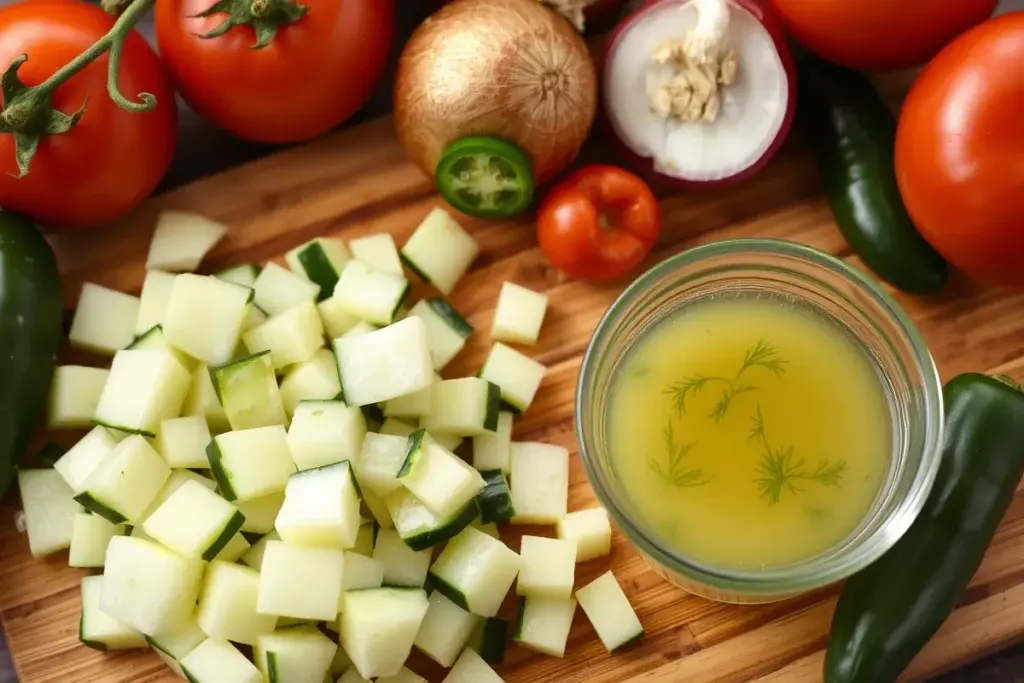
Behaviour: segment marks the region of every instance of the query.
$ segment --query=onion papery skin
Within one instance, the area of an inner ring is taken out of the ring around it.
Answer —
[[[630,168],[653,183],[672,188],[715,187],[731,185],[746,179],[760,172],[782,147],[791,131],[796,112],[797,90],[797,69],[780,20],[770,8],[754,0],[728,0],[733,4],[745,9],[759,21],[771,38],[787,77],[788,89],[785,117],[773,141],[757,161],[741,171],[728,177],[710,180],[691,179],[668,175],[655,170],[653,159],[636,153],[622,138],[617,131],[607,98],[602,101],[600,129],[610,137],[616,151]],[[665,2],[678,2],[678,0],[646,0],[639,10],[624,19],[614,28],[605,41],[601,60],[603,77],[607,78],[611,70],[604,67],[612,58],[619,40],[644,13]]]
[[[534,0],[454,0],[425,21],[412,36],[400,57],[395,85],[394,114],[398,136],[412,161],[431,177],[446,146],[468,135],[491,135],[515,144],[531,158],[536,184],[547,181],[574,159],[591,130],[597,109],[597,73],[583,39],[566,19]]]

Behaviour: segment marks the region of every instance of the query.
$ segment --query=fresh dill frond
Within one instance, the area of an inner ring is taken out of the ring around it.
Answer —
[[[663,393],[672,396],[672,401],[673,409],[676,413],[681,415],[685,413],[687,398],[697,394],[711,381],[720,381],[729,382],[729,380],[719,377],[711,377],[700,375],[693,375],[680,381],[672,383]]]
[[[726,415],[733,401],[738,395],[753,391],[757,388],[749,385],[732,387],[724,392],[708,416],[716,422],[721,421]]]
[[[705,476],[702,468],[687,468],[685,461],[688,455],[696,445],[696,442],[678,443],[676,437],[672,421],[669,420],[663,430],[663,440],[667,456],[665,468],[654,456],[648,455],[647,462],[650,469],[667,483],[679,487],[691,487],[700,486],[710,482],[711,478]]]
[[[737,374],[737,379],[746,370],[753,367],[761,367],[778,376],[783,375],[788,361],[781,359],[776,349],[765,340],[761,338],[755,345],[747,349],[743,362]]]
[[[748,438],[752,440],[761,441],[764,437],[764,420],[760,404],[759,402],[756,406],[756,414],[751,417],[752,425],[748,435]]]

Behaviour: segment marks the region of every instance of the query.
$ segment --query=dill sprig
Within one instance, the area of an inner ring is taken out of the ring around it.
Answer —
[[[775,348],[762,339],[746,350],[743,362],[733,378],[721,376],[710,376],[695,374],[670,384],[665,390],[665,394],[671,396],[674,411],[680,415],[685,414],[687,399],[695,396],[709,383],[716,382],[723,385],[722,392],[708,416],[716,422],[721,421],[726,415],[735,398],[742,394],[754,391],[758,387],[740,381],[744,373],[751,368],[760,367],[779,377],[783,375],[788,361],[782,359]]]
[[[684,461],[695,446],[696,442],[678,443],[671,420],[669,420],[663,431],[663,440],[667,455],[667,467],[663,467],[661,463],[651,455],[646,458],[649,468],[667,483],[679,487],[694,487],[704,485],[711,481],[711,477],[706,477],[702,468],[687,468]]]
[[[757,469],[758,476],[755,480],[761,497],[771,505],[778,504],[784,491],[795,494],[805,490],[802,486],[808,483],[816,483],[823,486],[839,487],[847,468],[845,461],[832,462],[826,458],[820,459],[813,470],[809,469],[805,459],[796,457],[795,449],[792,445],[773,449],[767,439],[761,406],[758,404],[749,434],[750,439],[759,441],[764,450],[762,458]]]

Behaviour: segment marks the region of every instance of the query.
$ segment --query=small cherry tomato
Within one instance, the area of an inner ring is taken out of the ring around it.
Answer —
[[[550,263],[571,276],[594,281],[608,280],[622,275],[636,268],[651,251],[659,235],[661,222],[660,207],[652,191],[639,176],[614,166],[592,165],[578,170],[550,191],[540,207],[538,217],[538,240]]]
[[[924,238],[955,267],[979,279],[993,284],[1024,289],[1024,200],[1021,196],[1021,179],[1024,175],[1024,129],[1019,114],[1024,95],[1024,12],[1014,12],[991,19],[957,38],[927,65],[906,98],[899,121],[895,149],[895,168],[900,191],[909,214]]]

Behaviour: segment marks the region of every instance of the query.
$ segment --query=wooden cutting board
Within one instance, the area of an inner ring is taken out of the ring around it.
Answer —
[[[290,248],[320,234],[348,238],[388,230],[402,243],[431,208],[440,202],[427,179],[407,162],[385,118],[182,188],[155,199],[129,219],[105,232],[62,236],[54,240],[64,275],[66,307],[74,306],[81,283],[86,280],[137,293],[143,279],[145,257],[156,211],[169,207],[192,210],[224,222],[232,229],[202,266],[207,273],[237,263],[277,259]],[[565,658],[558,660],[513,647],[499,673],[510,683],[649,683],[818,682],[835,592],[830,590],[766,606],[728,606],[692,596],[658,579],[616,530],[611,557],[582,564],[577,571],[577,586],[613,567],[647,631],[637,648],[615,657],[605,652],[582,612],[577,610]],[[570,510],[596,502],[578,458],[573,429],[573,393],[583,351],[600,316],[626,284],[625,280],[599,286],[571,280],[546,265],[529,218],[494,223],[462,218],[483,251],[454,294],[453,303],[479,331],[444,374],[457,377],[478,370],[488,347],[492,312],[501,283],[507,279],[550,294],[550,308],[534,356],[549,369],[535,404],[516,424],[515,438],[557,443],[572,450]],[[61,682],[134,683],[177,680],[148,650],[104,656],[77,642],[80,572],[66,567],[66,552],[41,562],[30,558],[26,539],[14,529],[15,502],[0,510],[0,614],[21,683]],[[819,193],[808,147],[797,133],[767,170],[738,187],[671,194],[663,200],[663,237],[647,265],[698,244],[734,237],[754,236],[790,239],[822,249],[855,263]],[[910,668],[908,676],[917,679],[951,668],[1024,638],[1024,494],[1019,493],[958,610]],[[958,278],[943,295],[926,300],[899,295],[928,340],[946,379],[961,371],[978,370],[1024,376],[1024,294],[1003,293]],[[418,657],[412,665],[436,683],[444,676],[438,668]],[[505,538],[517,549],[519,528]]]

